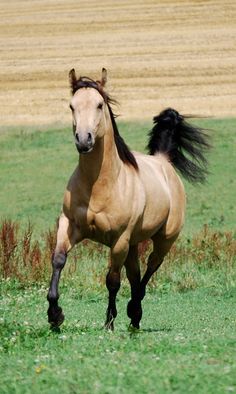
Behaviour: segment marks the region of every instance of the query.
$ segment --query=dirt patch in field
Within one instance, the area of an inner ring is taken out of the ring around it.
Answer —
[[[163,108],[172,106],[181,112],[209,116],[235,116],[236,100],[236,4],[234,0],[198,1],[173,1],[131,0],[116,2],[101,0],[63,0],[7,1],[3,0],[1,4],[0,17],[0,44],[1,48],[0,67],[0,126],[21,125],[66,124],[70,122],[68,78],[68,72],[72,67],[76,68],[78,75],[88,75],[98,79],[102,67],[106,67],[109,72],[108,90],[120,103],[118,110],[123,119],[150,119]]]

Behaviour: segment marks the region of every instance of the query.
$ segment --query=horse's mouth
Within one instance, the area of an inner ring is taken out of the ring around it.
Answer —
[[[91,152],[93,150],[93,146],[87,147],[85,146],[81,147],[76,144],[77,151],[81,154],[87,154]]]

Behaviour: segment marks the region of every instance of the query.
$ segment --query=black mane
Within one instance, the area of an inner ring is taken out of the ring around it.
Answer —
[[[112,123],[114,134],[114,136],[115,142],[120,159],[125,163],[129,165],[132,165],[137,171],[138,169],[138,165],[136,160],[133,154],[119,133],[117,125],[115,121],[115,117],[109,104],[108,103],[108,107]]]
[[[104,90],[102,86],[99,81],[95,81],[87,77],[81,77],[71,85],[72,92],[73,96],[79,89],[84,88],[94,88],[100,93],[108,107],[110,115],[114,133],[114,138],[116,146],[120,158],[125,164],[133,166],[138,171],[138,165],[136,160],[133,154],[123,139],[120,134],[115,120],[115,116],[112,110],[111,105],[117,102],[109,96]]]

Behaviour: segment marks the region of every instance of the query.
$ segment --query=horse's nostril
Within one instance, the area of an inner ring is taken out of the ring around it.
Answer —
[[[78,133],[75,133],[75,138],[78,143],[79,141],[79,137]]]
[[[88,133],[88,142],[91,142],[92,141],[92,137],[91,133]]]

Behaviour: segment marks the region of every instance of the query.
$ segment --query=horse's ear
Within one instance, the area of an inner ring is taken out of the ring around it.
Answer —
[[[77,83],[77,79],[76,74],[74,68],[70,70],[69,75],[69,81],[71,88],[73,94]]]
[[[104,67],[102,70],[101,85],[103,87],[104,87],[107,81],[107,71]]]

